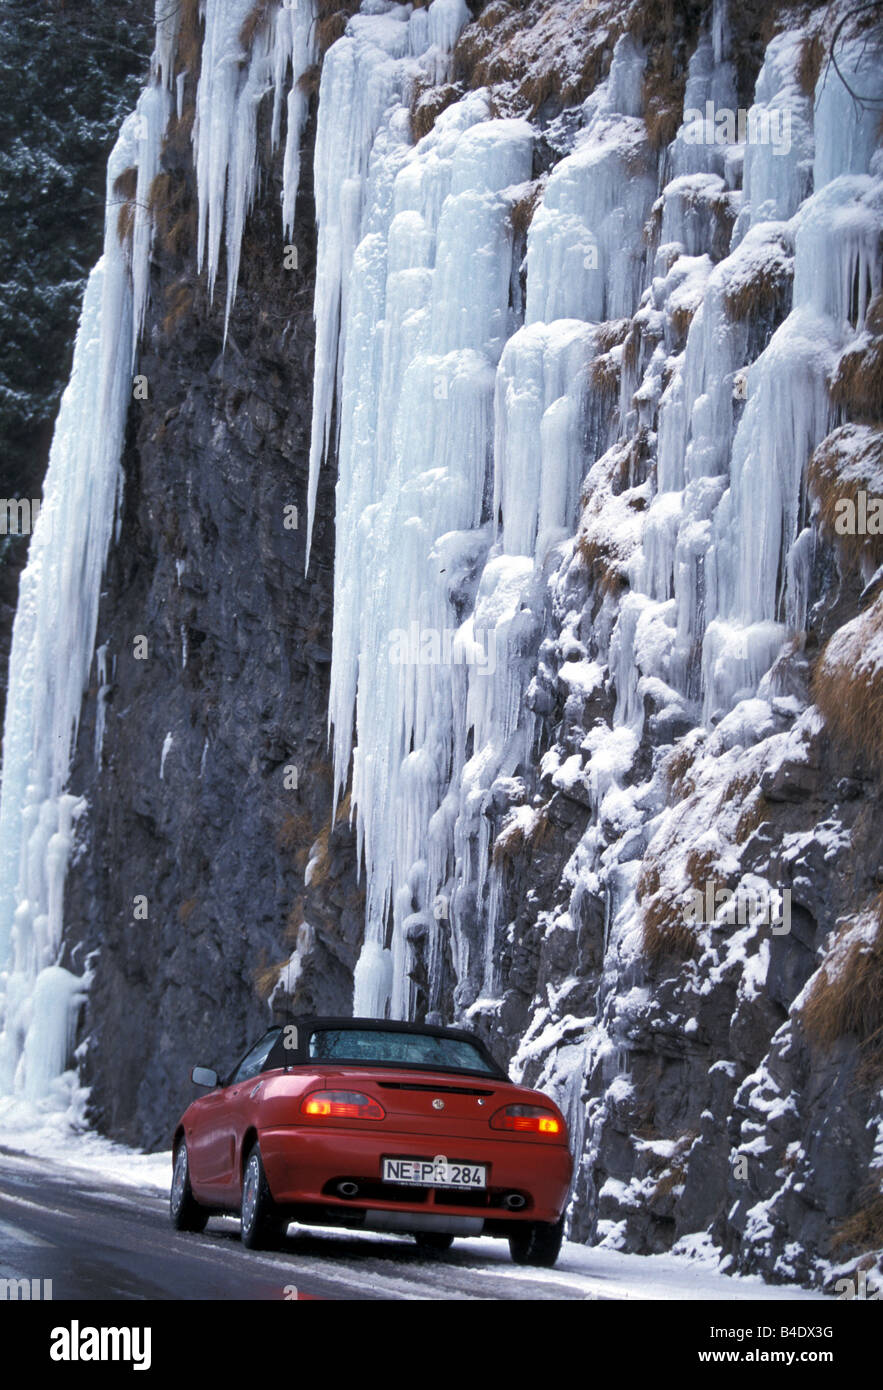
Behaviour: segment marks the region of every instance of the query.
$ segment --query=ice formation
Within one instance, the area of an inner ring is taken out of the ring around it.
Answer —
[[[84,693],[91,669],[101,580],[122,482],[120,461],[127,411],[132,392],[133,334],[138,308],[132,288],[145,281],[130,272],[126,247],[119,240],[114,183],[123,170],[137,164],[145,142],[153,156],[156,89],[150,89],[125,123],[108,165],[108,205],[103,256],[89,278],[76,342],[71,379],[63,396],[51,449],[41,508],[22,577],[14,627],[5,722],[2,797],[0,801],[0,960],[4,963],[0,1057],[0,1091],[21,1090],[34,1097],[62,1070],[71,1023],[69,1012],[80,996],[74,977],[60,965],[63,887],[74,822],[83,805],[64,791]]]
[[[282,216],[285,233],[291,235],[299,180],[301,139],[308,103],[300,80],[316,60],[315,35],[316,12],[313,0],[288,0],[258,27],[248,48],[242,30],[254,8],[253,0],[205,0],[205,29],[193,135],[199,206],[197,258],[200,271],[205,263],[210,294],[214,290],[223,235],[227,276],[225,332],[236,293],[241,243],[247,214],[253,204],[259,175],[258,138],[258,107],[269,91],[273,92],[271,151],[280,140],[282,101],[288,85]]]
[[[621,850],[594,861],[589,830],[573,892],[583,892],[588,874],[608,898],[612,949],[616,921],[633,921],[635,874],[654,821],[636,789],[624,790],[650,698],[660,717],[711,726],[758,692],[785,640],[799,628],[810,537],[805,475],[808,456],[834,423],[825,381],[838,352],[857,334],[879,279],[880,180],[870,174],[874,117],[851,104],[831,66],[822,71],[815,102],[800,91],[795,74],[801,36],[786,32],[769,45],[745,129],[787,133],[787,140],[697,145],[684,125],[673,142],[662,196],[640,113],[643,52],[627,37],[617,43],[609,77],[584,104],[582,130],[550,174],[528,230],[523,312],[507,213],[531,176],[531,128],[491,116],[480,91],[447,108],[416,147],[408,139],[406,8],[370,4],[327,55],[321,91],[316,169],[320,235],[310,515],[336,403],[339,432],[334,636],[330,720],[338,787],[350,776],[367,879],[366,938],[356,977],[355,1010],[407,1015],[413,1006],[410,942],[428,936],[429,980],[446,932],[463,997],[481,1010],[500,993],[494,970],[500,885],[487,810],[495,789],[528,760],[535,728],[524,700],[540,656],[544,594],[563,605],[582,490],[584,542],[606,544],[629,583],[625,599],[599,616],[593,663],[573,634],[575,667],[608,673],[617,701],[612,729],[601,725],[553,776],[584,781],[595,813],[623,826]],[[726,14],[719,5],[690,65],[684,109],[737,105]],[[607,349],[598,330],[613,319],[639,326],[653,350],[623,366],[619,410],[601,420],[588,366]],[[748,321],[729,307],[759,279],[788,288],[793,274],[792,309],[759,354]],[[628,445],[658,405],[656,487],[633,471]],[[868,51],[846,44],[840,66],[874,83]],[[483,918],[481,961],[463,921],[476,912]],[[447,660],[432,658],[433,634],[452,633]],[[513,811],[504,833],[524,832],[532,811]],[[450,921],[436,921],[431,907],[440,892],[450,904]],[[644,228],[657,216],[656,250],[648,256]],[[417,633],[406,651],[398,634]],[[626,488],[613,482],[628,464]]]
[[[533,135],[526,121],[489,119],[486,96],[479,92],[441,115],[434,130],[414,149],[409,143],[407,110],[401,103],[412,64],[399,17],[360,16],[329,54],[322,85],[317,151],[342,149],[341,119],[363,137],[348,153],[345,175],[317,155],[317,213],[321,232],[317,284],[317,355],[312,465],[317,465],[325,444],[336,373],[340,373],[338,535],[331,711],[339,784],[348,779],[353,717],[358,731],[352,783],[368,872],[367,942],[357,974],[357,1009],[384,1010],[391,980],[395,1013],[407,1013],[409,1004],[402,961],[394,971],[385,949],[389,911],[396,919],[392,951],[402,954],[403,919],[412,916],[407,879],[422,880],[418,894],[425,909],[439,885],[437,869],[424,862],[426,831],[457,753],[454,728],[464,704],[517,708],[518,693],[505,666],[496,665],[497,623],[510,623],[524,579],[524,564],[501,559],[473,620],[460,628],[448,597],[482,558],[490,538],[480,530],[491,449],[495,366],[510,333],[511,204],[531,170]],[[450,665],[395,649],[394,638],[414,625],[427,640],[450,648]],[[358,90],[382,97],[355,122],[335,84],[350,81],[353,65],[361,74]],[[430,27],[451,9],[438,1],[428,11]],[[462,687],[464,672],[482,684],[469,698]]]
[[[318,251],[315,301],[316,341],[308,514],[308,537],[312,531],[318,475],[328,447],[335,393],[340,394],[344,358],[339,350],[349,318],[351,267],[356,247],[370,231],[385,245],[393,178],[410,145],[409,120],[402,102],[421,73],[442,81],[457,34],[470,16],[464,0],[434,0],[426,12],[380,0],[373,1],[348,23],[346,34],[330,49],[323,64],[319,98],[320,115],[314,160]],[[411,249],[418,259],[400,269],[420,269],[420,246]]]
[[[5,724],[0,826],[0,1094],[13,1091],[34,1100],[66,1095],[61,1083],[88,974],[79,978],[61,964],[64,882],[78,818],[86,804],[66,790],[82,699],[92,668],[101,581],[122,490],[121,454],[147,300],[154,226],[149,204],[169,117],[181,108],[184,72],[175,77],[181,7],[155,0],[156,38],[150,81],[123,126],[108,163],[104,252],[88,281],[76,340],[72,373],[57,417],[40,511],[22,578],[13,635]],[[227,258],[227,319],[234,299],[242,234],[258,179],[257,108],[263,96],[272,91],[271,150],[280,144],[283,102],[287,110],[281,231],[291,234],[298,183],[300,142],[308,105],[299,79],[315,60],[315,9],[312,0],[286,0],[258,27],[248,51],[242,46],[242,26],[253,10],[252,0],[205,0],[205,32],[193,139],[199,203],[199,259],[205,262],[210,288],[217,274],[222,234]],[[104,644],[96,652],[99,693],[94,752],[100,766],[109,657]],[[136,174],[132,198],[121,199],[122,175]],[[130,234],[123,234],[122,200],[130,202]],[[171,736],[160,757],[160,777],[171,745]]]

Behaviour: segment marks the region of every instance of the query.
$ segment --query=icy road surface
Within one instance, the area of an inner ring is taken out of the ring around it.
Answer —
[[[326,1299],[487,1300],[730,1299],[815,1299],[821,1296],[793,1287],[770,1287],[755,1279],[732,1279],[719,1273],[710,1262],[669,1256],[643,1258],[567,1244],[554,1271],[529,1270],[511,1265],[504,1241],[475,1239],[458,1241],[444,1261],[427,1260],[408,1238],[290,1227],[285,1251],[261,1255],[242,1248],[235,1218],[213,1218],[203,1236],[177,1234],[168,1223],[166,1192],[146,1175],[157,1158],[133,1155],[133,1171],[123,1176],[118,1148],[110,1160],[87,1169],[0,1149],[0,1278],[52,1279],[53,1299],[281,1299],[303,1296]]]

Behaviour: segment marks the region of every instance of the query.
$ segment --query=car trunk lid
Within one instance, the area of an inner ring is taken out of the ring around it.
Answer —
[[[437,1121],[440,1129],[446,1124],[449,1131],[452,1122],[462,1121],[465,1126],[464,1133],[474,1133],[474,1126],[486,1127],[498,1109],[523,1097],[523,1091],[508,1080],[460,1073],[431,1073],[400,1069],[365,1069],[345,1067],[327,1069],[326,1076],[335,1078],[335,1085],[367,1094],[380,1102],[391,1122],[417,1118],[428,1123]],[[326,1069],[316,1068],[318,1074]]]

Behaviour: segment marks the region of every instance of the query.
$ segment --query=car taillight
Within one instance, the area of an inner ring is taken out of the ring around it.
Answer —
[[[308,1094],[302,1102],[301,1111],[304,1115],[316,1118],[350,1118],[376,1120],[385,1118],[385,1110],[376,1100],[361,1093],[349,1091],[327,1090],[319,1090]]]
[[[495,1114],[489,1122],[492,1128],[525,1133],[554,1135],[561,1134],[562,1124],[553,1113],[538,1106],[515,1104],[506,1107]]]

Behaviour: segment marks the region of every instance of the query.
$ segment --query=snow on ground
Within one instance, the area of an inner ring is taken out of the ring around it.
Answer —
[[[65,1111],[45,1109],[17,1098],[3,1097],[0,1101],[0,1156],[9,1152],[47,1160],[72,1172],[81,1173],[91,1181],[103,1180],[168,1194],[171,1177],[171,1151],[150,1154],[137,1151],[90,1131],[72,1129]]]
[[[600,1295],[610,1298],[652,1300],[817,1300],[827,1298],[818,1292],[791,1285],[768,1285],[758,1276],[731,1277],[720,1272],[718,1253],[709,1245],[707,1253],[692,1258],[685,1254],[642,1256],[583,1246],[567,1241],[553,1270],[529,1269],[531,1280],[574,1283],[574,1279],[584,1283],[586,1297]],[[460,1255],[467,1251],[482,1259],[494,1258],[504,1262],[509,1258],[507,1246],[501,1241],[468,1240],[456,1242],[454,1248]]]
[[[825,1295],[792,1285],[768,1285],[758,1276],[728,1276],[720,1271],[720,1254],[706,1238],[700,1236],[681,1242],[684,1251],[674,1254],[640,1256],[566,1242],[556,1267],[551,1270],[511,1266],[505,1241],[479,1238],[456,1240],[452,1253],[457,1259],[450,1272],[460,1279],[465,1262],[474,1258],[477,1269],[493,1267],[493,1273],[558,1286],[563,1297],[573,1298],[575,1285],[585,1298],[656,1300],[820,1300]],[[34,1157],[88,1186],[119,1185],[138,1189],[144,1196],[164,1198],[168,1192],[171,1173],[171,1152],[144,1154],[89,1131],[73,1132],[64,1113],[43,1111],[19,1101],[0,1100],[0,1174],[5,1161]],[[336,1228],[310,1228],[310,1234],[328,1238],[328,1259],[334,1261],[334,1242],[342,1237]],[[364,1237],[374,1242],[410,1245],[409,1238],[371,1233]],[[438,1263],[439,1295],[444,1296],[445,1263]],[[354,1232],[344,1232],[347,1240],[354,1239]]]

